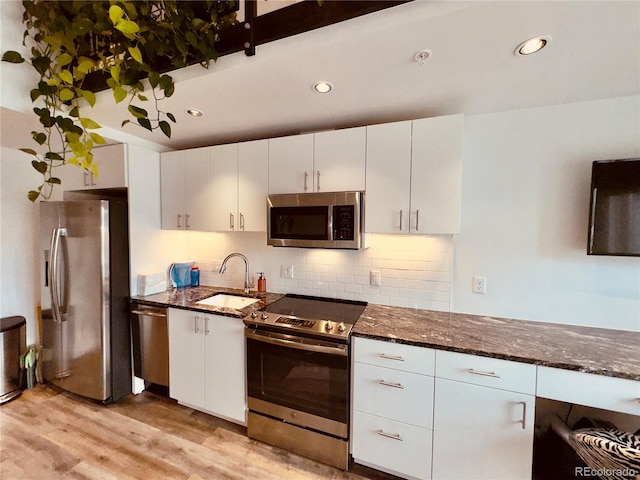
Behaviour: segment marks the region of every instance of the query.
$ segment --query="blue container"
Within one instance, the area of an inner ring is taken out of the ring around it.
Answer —
[[[171,265],[169,273],[171,280],[175,283],[178,288],[184,287],[191,286],[191,268],[196,262],[188,262],[186,263],[175,263]]]
[[[195,265],[191,267],[190,276],[190,280],[191,286],[199,286],[200,282],[200,271],[198,267],[198,266]]]

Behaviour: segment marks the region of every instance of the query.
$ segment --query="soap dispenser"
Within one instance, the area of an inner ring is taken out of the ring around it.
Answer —
[[[263,272],[256,272],[259,276],[257,286],[258,284],[258,293],[266,293],[266,279]]]

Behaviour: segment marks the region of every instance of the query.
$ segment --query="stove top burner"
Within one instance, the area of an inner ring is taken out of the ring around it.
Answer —
[[[255,312],[245,319],[245,324],[251,327],[285,331],[290,334],[319,336],[332,338],[344,342],[348,341],[349,335],[353,325],[362,313],[368,303],[362,302],[288,294],[265,308],[264,312]]]

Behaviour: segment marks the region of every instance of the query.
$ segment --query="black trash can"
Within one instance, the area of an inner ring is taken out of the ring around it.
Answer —
[[[25,377],[22,373],[20,362],[21,356],[26,354],[26,319],[21,316],[8,317],[0,318],[0,404],[7,402],[19,396],[23,392],[25,381]]]

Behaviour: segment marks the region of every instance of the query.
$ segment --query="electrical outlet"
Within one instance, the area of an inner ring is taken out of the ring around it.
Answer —
[[[486,277],[482,276],[473,276],[472,283],[472,292],[474,293],[485,294],[486,292],[486,281],[487,281]]]
[[[371,270],[370,273],[370,285],[379,286],[381,282],[381,276],[380,271],[375,270]]]
[[[294,278],[294,269],[293,265],[281,265],[280,274],[281,278],[290,278],[290,279]]]

